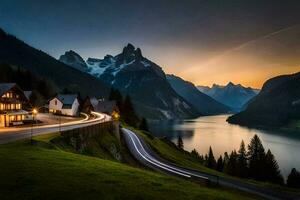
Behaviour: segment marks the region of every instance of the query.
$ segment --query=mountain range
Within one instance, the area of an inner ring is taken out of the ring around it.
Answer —
[[[135,48],[132,44],[129,44],[124,47],[122,52],[116,56],[106,55],[103,59],[93,58],[88,58],[85,65],[81,65],[76,62],[66,62],[66,60],[81,61],[83,58],[75,59],[71,59],[61,56],[59,60],[75,68],[82,67],[80,70],[88,73],[99,79],[108,85],[119,90],[125,95],[130,95],[133,101],[135,109],[140,116],[143,116],[149,119],[178,119],[195,117],[200,114],[194,107],[183,98],[175,92],[166,79],[166,76],[162,69],[157,65],[143,56],[141,51],[139,48]],[[78,57],[75,51],[71,56],[70,51],[65,54],[69,57]]]
[[[81,56],[79,59],[77,53],[70,54],[71,51],[64,53],[71,58],[66,59],[66,57],[61,56],[59,60],[78,69],[78,66],[83,67],[78,70],[84,71],[98,78],[112,87],[118,89],[124,94],[129,94],[132,98],[139,115],[140,114],[146,115],[147,118],[170,119],[176,119],[193,117],[201,115],[206,115],[224,113],[228,112],[229,108],[225,106],[197,90],[193,85],[186,84],[184,80],[181,79],[181,83],[189,89],[185,93],[172,81],[168,77],[164,72],[161,67],[143,56],[140,48],[136,48],[131,44],[127,44],[121,53],[115,56],[107,55],[102,59],[96,58],[89,58],[85,61],[86,65],[79,63],[73,63],[69,60],[75,61],[77,60],[82,61]]]
[[[143,56],[141,49],[129,44],[123,48],[122,52],[115,56],[107,55],[103,59],[95,58],[89,58],[85,61],[81,56],[74,51],[70,50],[63,55],[58,60],[41,51],[34,48],[13,36],[6,33],[0,29],[0,62],[26,69],[43,79],[46,79],[53,84],[58,93],[66,89],[72,92],[80,92],[83,96],[87,95],[107,98],[111,87],[119,89],[123,94],[131,96],[135,107],[139,115],[151,119],[179,119],[196,117],[200,115],[206,115],[224,113],[229,111],[228,107],[218,102],[196,89],[194,85],[178,77],[166,75],[160,66]],[[186,89],[186,93],[182,88]]]
[[[19,67],[28,70],[39,77],[47,80],[52,83],[57,90],[59,92],[65,89],[74,92],[79,92],[83,95],[91,95],[107,97],[111,88],[105,84],[100,80],[89,74],[74,69],[63,63],[43,52],[32,47],[20,40],[13,36],[8,34],[1,29],[0,30],[0,62],[5,63]]]
[[[283,75],[272,78],[265,82],[260,93],[250,102],[245,110],[239,113],[228,118],[228,122],[231,123],[249,126],[269,126],[273,127],[284,126],[294,120],[300,120],[300,71],[299,73],[288,75]]]
[[[181,78],[174,75],[167,75],[167,79],[175,91],[185,99],[191,104],[201,113],[205,115],[210,115],[224,113],[228,113],[230,110],[230,108],[221,103],[220,103],[209,96],[199,91],[196,86],[192,83],[184,80]]]
[[[232,111],[239,111],[245,108],[247,103],[248,102],[259,93],[259,89],[254,89],[250,87],[244,87],[240,84],[236,84],[236,85],[231,82],[230,82],[225,86],[223,86],[215,84],[214,83],[212,87],[204,86],[197,86],[198,90],[199,90],[204,93],[221,103],[231,108]]]

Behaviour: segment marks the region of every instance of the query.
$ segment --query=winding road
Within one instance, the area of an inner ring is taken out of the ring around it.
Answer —
[[[293,195],[282,192],[276,191],[271,190],[236,180],[228,178],[220,177],[210,174],[204,173],[199,171],[178,166],[165,160],[161,158],[151,150],[141,137],[140,137],[132,131],[124,128],[122,128],[122,132],[127,146],[134,158],[142,164],[154,170],[160,171],[169,174],[181,177],[186,179],[200,181],[215,184],[217,183],[221,186],[228,187],[253,194],[262,197],[266,199],[275,200],[285,199],[286,200],[299,200],[300,196]]]
[[[31,136],[31,130],[33,136],[51,133],[53,132],[57,132],[60,130],[62,131],[76,129],[74,128],[79,128],[88,126],[104,122],[111,120],[111,117],[105,114],[95,112],[91,112],[93,117],[89,117],[89,116],[83,113],[81,114],[86,115],[84,119],[60,124],[46,125],[40,126],[26,127],[20,128],[18,127],[2,129],[0,131],[0,144],[3,144],[15,141],[21,139],[30,138]]]

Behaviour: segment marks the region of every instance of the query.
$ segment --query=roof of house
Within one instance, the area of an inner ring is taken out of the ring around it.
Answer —
[[[63,108],[70,108],[71,105],[72,107],[73,102],[77,99],[77,95],[75,94],[58,94],[56,97],[57,99],[63,103]]]
[[[16,86],[16,83],[0,83],[0,95],[2,95],[9,90],[15,86]]]
[[[94,108],[95,107],[96,107],[98,103],[99,100],[95,97],[91,97],[93,98],[90,98],[90,102]]]
[[[32,95],[32,91],[24,91],[24,93],[27,99],[29,100],[31,95]]]

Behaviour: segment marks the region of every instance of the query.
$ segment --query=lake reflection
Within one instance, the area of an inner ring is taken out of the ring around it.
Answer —
[[[241,126],[228,124],[226,120],[229,115],[218,115],[214,116],[200,117],[194,120],[178,121],[167,121],[156,123],[150,123],[150,131],[156,136],[160,137],[165,136],[174,142],[176,142],[179,135],[183,138],[184,144],[184,148],[189,151],[195,148],[199,153],[204,154],[208,152],[209,146],[212,146],[214,154],[216,158],[223,154],[225,151],[230,152],[234,149],[238,150],[240,144],[243,139],[246,145],[248,145],[252,137],[256,134],[260,137],[266,150],[270,149],[275,156],[277,160],[283,175],[286,177],[290,172],[291,168],[295,167],[300,171],[300,133],[288,133],[277,131],[270,131],[246,128]]]

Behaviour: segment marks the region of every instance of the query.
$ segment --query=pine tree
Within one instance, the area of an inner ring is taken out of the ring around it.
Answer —
[[[208,157],[206,165],[207,167],[212,169],[216,169],[216,160],[215,160],[211,146],[209,148]]]
[[[264,148],[260,139],[256,134],[251,140],[249,145],[248,146],[248,150],[247,154],[249,163],[249,175],[253,178],[259,180],[265,180],[265,172],[267,169],[266,170],[264,166],[265,156],[265,152]]]
[[[139,126],[139,128],[140,130],[149,131],[147,120],[144,118],[143,117]]]
[[[194,149],[191,151],[191,155],[197,158],[201,157],[200,156],[196,149]]]
[[[183,141],[181,136],[178,136],[177,145],[178,148],[180,149],[184,149],[184,146]]]
[[[235,150],[233,151],[232,151],[229,157],[229,160],[227,164],[225,170],[224,168],[225,173],[232,175],[237,175],[237,158],[238,156]]]
[[[131,98],[127,95],[125,99],[122,107],[122,111],[121,116],[126,123],[132,126],[137,127],[139,120],[136,114],[133,106],[131,100]]]
[[[122,113],[122,105],[123,99],[122,94],[118,91],[120,90],[114,89],[112,88],[110,92],[109,99],[109,100],[113,100],[116,101],[116,104],[121,113]]]
[[[218,171],[222,172],[223,170],[224,165],[223,162],[222,156],[220,156],[217,161],[217,166],[216,167],[217,171]]]
[[[204,163],[206,167],[207,165],[208,159],[208,155],[206,153],[204,156]]]
[[[291,172],[288,177],[287,182],[287,186],[289,187],[296,188],[300,188],[300,172],[298,172],[294,167],[291,171]]]
[[[51,91],[49,89],[48,84],[46,80],[42,79],[43,80],[39,80],[37,86],[37,88],[36,88],[39,93],[45,98],[47,99],[48,98],[51,96]]]
[[[229,161],[229,156],[227,152],[224,153],[223,164],[225,168],[225,165],[227,165]]]
[[[268,150],[266,156],[265,155],[265,160],[264,165],[265,163],[265,172],[266,180],[267,180],[274,183],[283,184],[284,182],[283,176],[282,176],[277,162],[274,156],[271,152],[272,151]]]
[[[237,160],[237,172],[236,170],[237,176],[242,177],[247,177],[248,172],[247,159],[247,154],[244,142],[242,139],[238,153]]]

